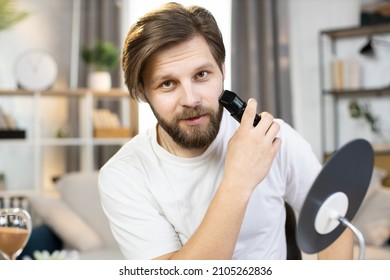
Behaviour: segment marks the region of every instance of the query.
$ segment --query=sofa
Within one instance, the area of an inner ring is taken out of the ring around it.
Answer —
[[[375,167],[372,176],[368,190],[362,204],[352,222],[361,232],[365,240],[366,250],[366,259],[377,259],[390,260],[390,187],[383,185],[384,180],[389,176],[388,172],[382,168]]]
[[[33,196],[29,198],[30,210],[33,220],[34,227],[29,241],[21,255],[20,258],[30,258],[34,259],[34,251],[48,251],[50,254],[57,250],[65,250],[72,253],[72,258],[90,260],[110,260],[123,259],[123,256],[111,232],[108,221],[101,207],[97,183],[98,177],[98,172],[80,173],[75,172],[64,175],[57,181],[58,197],[53,197]]]

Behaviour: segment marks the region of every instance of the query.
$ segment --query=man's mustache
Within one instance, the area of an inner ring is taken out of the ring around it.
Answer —
[[[183,112],[179,114],[175,117],[175,121],[183,120],[188,119],[196,118],[205,115],[212,114],[213,112],[211,109],[200,106],[192,108],[186,108]]]

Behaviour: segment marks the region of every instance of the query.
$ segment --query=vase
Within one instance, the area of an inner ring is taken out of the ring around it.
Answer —
[[[109,72],[107,71],[97,71],[89,73],[88,78],[88,87],[93,90],[98,91],[107,91],[111,89],[111,76]]]

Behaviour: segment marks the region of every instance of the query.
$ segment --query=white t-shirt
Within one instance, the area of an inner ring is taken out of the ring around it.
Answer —
[[[125,257],[129,259],[151,259],[180,249],[198,228],[218,187],[224,172],[224,163],[228,141],[236,130],[239,124],[225,111],[222,119],[220,131],[213,143],[201,156],[193,158],[183,158],[170,154],[157,143],[157,136],[155,128],[138,135],[126,144],[102,167],[99,177],[99,187],[103,208],[110,222],[112,231]],[[234,259],[286,259],[285,222],[284,199],[298,212],[321,166],[307,142],[301,137],[285,122],[278,120],[281,127],[278,137],[282,138],[282,145],[267,176],[254,191],[249,202],[246,213],[233,256]]]

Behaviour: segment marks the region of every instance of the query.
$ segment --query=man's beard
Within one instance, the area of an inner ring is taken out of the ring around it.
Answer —
[[[159,124],[180,147],[187,149],[194,149],[207,148],[214,140],[218,134],[223,112],[223,107],[219,106],[218,112],[214,112],[212,109],[199,106],[185,109],[181,114],[175,116],[171,122],[168,122],[158,115],[152,106],[151,108],[157,119]],[[209,123],[206,128],[204,128],[198,125],[190,126],[186,126],[186,129],[182,129],[179,125],[180,120],[198,117],[206,114],[209,118]]]

